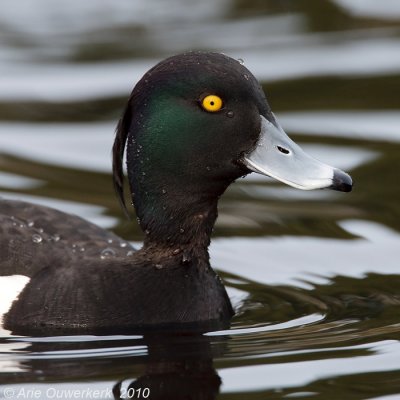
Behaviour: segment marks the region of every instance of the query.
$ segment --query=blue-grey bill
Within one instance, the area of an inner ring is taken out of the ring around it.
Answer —
[[[347,192],[352,190],[352,179],[348,174],[338,169],[323,163],[307,154],[294,142],[290,139],[277,122],[273,123],[261,116],[261,132],[256,148],[244,157],[244,163],[250,170],[276,179],[286,184],[302,190],[308,190],[328,188]]]

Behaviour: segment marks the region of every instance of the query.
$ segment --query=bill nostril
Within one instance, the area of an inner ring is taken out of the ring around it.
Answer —
[[[290,152],[289,150],[285,148],[280,146],[276,146],[279,151],[284,154],[289,154]]]

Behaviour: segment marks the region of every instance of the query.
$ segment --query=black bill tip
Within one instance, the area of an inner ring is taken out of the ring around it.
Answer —
[[[340,170],[336,169],[335,168],[333,177],[332,184],[329,189],[345,192],[349,192],[352,190],[353,184],[351,177],[346,173]]]

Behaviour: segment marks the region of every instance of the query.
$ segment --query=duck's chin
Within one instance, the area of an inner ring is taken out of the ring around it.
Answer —
[[[323,189],[326,188],[346,192],[352,191],[352,179],[348,174],[338,169],[328,165],[310,156],[299,146],[293,141],[289,137],[275,120],[273,122],[269,121],[261,115],[261,130],[259,138],[254,149],[244,156],[243,162],[248,169],[254,172],[271,177],[288,185],[303,190]]]

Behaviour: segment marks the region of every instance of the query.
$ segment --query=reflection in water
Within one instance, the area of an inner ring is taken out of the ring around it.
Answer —
[[[161,337],[157,335],[144,336],[148,347],[148,354],[144,373],[127,385],[125,392],[129,392],[130,388],[143,391],[147,387],[151,394],[151,399],[200,399],[215,399],[219,391],[221,380],[214,368],[209,338],[205,336],[189,336],[185,338],[181,336]],[[119,399],[123,382],[119,382],[113,389],[114,396]]]
[[[219,391],[221,381],[213,365],[213,357],[223,355],[226,338],[215,339],[212,345],[209,337],[192,332],[177,334],[161,332],[145,334],[134,339],[119,337],[81,337],[80,341],[70,337],[34,339],[14,340],[13,347],[15,352],[19,345],[24,355],[19,362],[19,374],[16,380],[13,371],[17,371],[17,361],[12,369],[0,363],[3,367],[0,382],[11,384],[16,382],[15,389],[21,388],[21,381],[33,387],[32,380],[38,382],[42,394],[55,387],[60,393],[66,386],[53,384],[54,380],[66,377],[79,383],[82,377],[92,382],[86,387],[96,388],[96,375],[107,376],[107,383],[99,385],[108,395],[112,393],[115,399],[129,398],[128,393],[150,393],[149,399],[215,399]],[[44,383],[41,377],[46,377],[49,383]],[[137,396],[132,398],[146,398]]]

